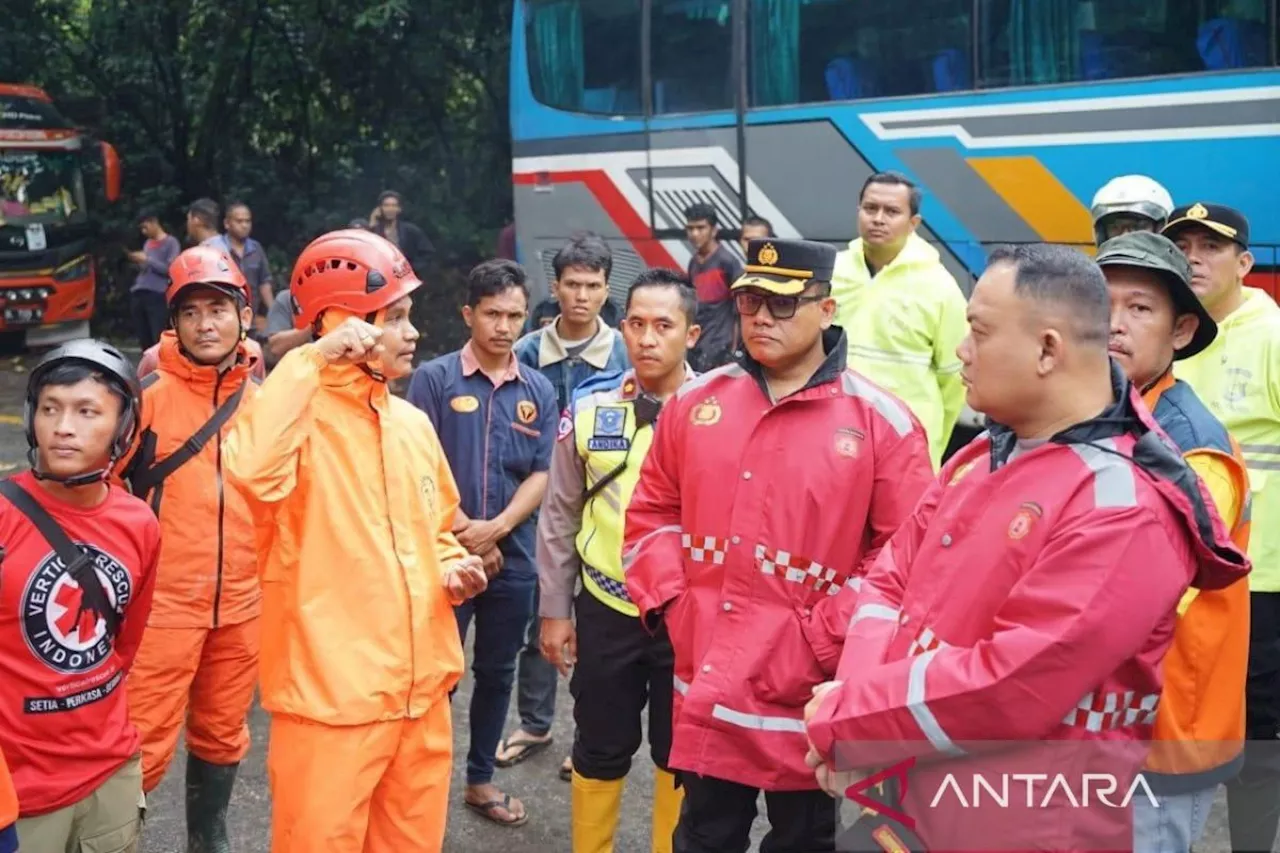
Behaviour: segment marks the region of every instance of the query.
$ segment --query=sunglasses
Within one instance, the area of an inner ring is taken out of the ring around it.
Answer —
[[[819,295],[802,296],[766,295],[749,292],[740,292],[734,295],[737,314],[744,316],[755,316],[763,304],[768,306],[769,313],[774,319],[781,320],[790,319],[794,317],[801,303],[819,302],[827,297]]]

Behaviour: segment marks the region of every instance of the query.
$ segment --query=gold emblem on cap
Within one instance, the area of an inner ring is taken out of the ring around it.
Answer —
[[[770,243],[766,243],[761,249],[758,255],[758,259],[761,265],[768,266],[772,266],[776,265],[779,259],[779,255],[775,247]]]
[[[1185,214],[1188,219],[1205,219],[1208,215],[1208,211],[1202,204],[1196,203]]]

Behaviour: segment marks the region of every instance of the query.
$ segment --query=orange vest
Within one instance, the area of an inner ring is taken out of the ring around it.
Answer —
[[[1157,712],[1152,749],[1147,761],[1147,777],[1155,784],[1152,774],[1178,776],[1177,789],[1188,791],[1207,787],[1235,776],[1241,763],[1245,728],[1245,692],[1249,641],[1250,603],[1248,582],[1243,580],[1215,591],[1189,590],[1181,605],[1172,645],[1164,661],[1164,685]],[[1212,455],[1220,459],[1240,501],[1237,519],[1223,519],[1230,529],[1233,542],[1245,552],[1249,536],[1249,483],[1241,450],[1222,425],[1211,416],[1186,385],[1167,374],[1142,396],[1155,418],[1178,445],[1184,456]],[[1187,429],[1194,421],[1200,435],[1220,431],[1230,448],[1230,454],[1212,447],[1188,447]]]
[[[19,815],[19,809],[17,795],[3,755],[0,752],[0,831],[15,823]]]

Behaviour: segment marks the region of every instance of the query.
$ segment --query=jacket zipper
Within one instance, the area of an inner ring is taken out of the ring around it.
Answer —
[[[213,611],[213,628],[219,627],[220,606],[223,578],[224,546],[224,527],[225,505],[221,447],[221,427],[213,437],[216,443],[215,458],[215,468],[218,504],[217,529],[217,557],[216,580]],[[218,391],[223,377],[220,373],[216,379],[213,395],[213,408],[216,413],[218,406]]]

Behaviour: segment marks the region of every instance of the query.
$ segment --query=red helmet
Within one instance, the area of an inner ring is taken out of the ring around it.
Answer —
[[[400,250],[388,240],[370,232],[351,229],[330,232],[316,239],[303,250],[294,267],[290,292],[295,302],[295,326],[300,329],[309,328],[326,309],[337,308],[361,316],[372,314],[396,302],[423,284]]]
[[[181,252],[169,267],[170,283],[166,292],[166,301],[171,308],[176,306],[180,295],[187,287],[199,285],[213,288],[241,301],[242,305],[252,305],[250,288],[237,263],[225,253],[210,246],[197,246]]]

